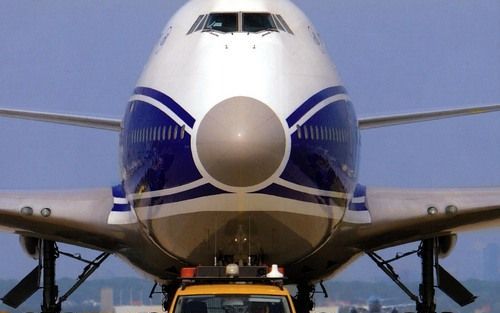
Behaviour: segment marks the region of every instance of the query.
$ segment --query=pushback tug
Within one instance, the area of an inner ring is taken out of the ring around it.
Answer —
[[[173,297],[168,297],[163,306],[166,311],[173,313],[295,313],[292,298],[287,290],[283,286],[284,280],[283,269],[273,265],[270,272],[266,266],[239,266],[234,263],[227,266],[203,266],[183,268],[180,275],[180,284]]]

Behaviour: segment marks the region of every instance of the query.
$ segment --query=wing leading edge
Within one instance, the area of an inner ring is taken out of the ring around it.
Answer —
[[[359,129],[367,129],[385,127],[406,124],[429,121],[448,118],[479,114],[500,111],[500,104],[492,104],[492,105],[455,109],[435,111],[425,112],[383,116],[358,119]]]
[[[440,235],[481,228],[500,226],[500,188],[466,188],[444,189],[406,189],[366,187],[365,206],[368,210],[372,221],[354,228],[356,232],[355,239],[363,250],[378,249],[432,237]]]
[[[121,121],[116,119],[102,118],[86,116],[53,113],[32,111],[19,110],[0,108],[0,116],[20,119],[24,119],[47,122],[53,123],[70,125],[90,128],[94,128],[115,131],[121,131]]]
[[[0,192],[0,230],[11,232],[26,236],[53,240],[106,251],[115,251],[124,245],[127,237],[135,235],[134,221],[131,217],[131,209],[124,204],[124,199],[117,195],[114,188],[95,189],[75,191],[15,192],[6,191]]]

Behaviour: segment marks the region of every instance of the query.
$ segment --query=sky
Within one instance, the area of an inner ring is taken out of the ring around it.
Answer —
[[[405,0],[296,0],[298,4],[312,20],[327,46],[360,117],[500,103],[500,2],[496,0],[469,1]],[[119,0],[51,1],[1,0],[0,8],[0,107],[120,118],[137,79],[167,20],[184,1],[141,1]],[[363,131],[359,182],[367,185],[416,187],[500,186],[500,113]],[[0,126],[0,189],[59,189],[110,186],[118,183],[118,136],[113,132],[1,118]],[[458,278],[482,278],[482,249],[489,243],[500,242],[499,228],[461,234],[453,254],[442,262]],[[0,278],[21,278],[36,264],[22,253],[16,235],[0,234]],[[387,279],[367,257],[362,257],[339,275],[336,279]],[[131,269],[116,257],[99,269],[94,277],[111,277],[135,275]],[[60,261],[58,276],[73,276],[80,270],[73,261]],[[418,261],[401,264],[405,271],[413,274],[418,272]],[[63,250],[80,251],[63,245]],[[383,252],[389,256],[399,249]],[[90,251],[85,251],[84,255],[96,255]]]

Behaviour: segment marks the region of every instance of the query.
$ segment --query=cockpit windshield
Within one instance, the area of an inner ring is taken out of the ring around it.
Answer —
[[[204,28],[205,31],[209,31],[212,30],[222,32],[238,32],[238,13],[211,13],[208,17],[207,21]]]
[[[238,32],[255,33],[267,31],[283,32],[287,32],[293,35],[292,31],[281,16],[282,15],[263,12],[212,12],[214,13],[203,14],[198,16],[190,28],[187,32],[187,35],[200,31],[207,32],[233,33]]]
[[[276,26],[274,22],[270,13],[242,13],[243,20],[242,27],[242,32],[256,32],[270,30],[277,30]]]

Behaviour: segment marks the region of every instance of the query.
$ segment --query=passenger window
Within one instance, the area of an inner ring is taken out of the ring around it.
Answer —
[[[204,31],[211,31],[211,30],[223,32],[238,32],[238,13],[211,13],[208,17]]]
[[[177,124],[174,128],[173,137],[174,140],[177,140],[178,131],[178,127]]]
[[[273,30],[277,31],[277,29],[270,13],[243,13],[243,27],[242,32],[256,32],[269,30]]]
[[[185,135],[185,126],[184,124],[181,128],[180,134],[180,138],[181,140],[184,139]]]

